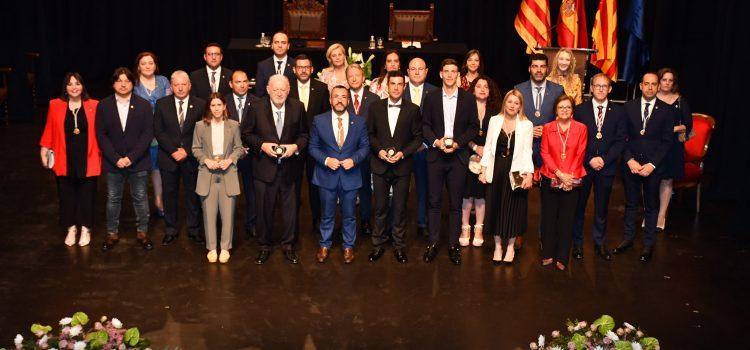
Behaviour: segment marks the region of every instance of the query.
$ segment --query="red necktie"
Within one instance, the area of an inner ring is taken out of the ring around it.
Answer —
[[[358,115],[359,115],[360,102],[359,101],[358,94],[355,93],[354,96],[354,106],[355,114]]]

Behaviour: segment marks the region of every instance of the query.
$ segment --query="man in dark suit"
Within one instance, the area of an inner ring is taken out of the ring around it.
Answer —
[[[658,76],[651,71],[643,75],[640,87],[642,94],[641,98],[629,102],[624,106],[625,110],[628,140],[624,152],[623,159],[626,163],[623,173],[623,181],[625,189],[626,199],[624,218],[624,239],[612,252],[618,254],[632,248],[635,235],[636,216],[640,203],[644,203],[645,226],[644,231],[644,248],[640,257],[640,261],[647,262],[652,258],[655,241],[657,220],[659,205],[659,187],[661,179],[661,162],[671,145],[673,137],[673,109],[656,97],[658,86]]]
[[[319,263],[325,262],[331,247],[331,238],[335,222],[337,202],[341,205],[344,257],[344,262],[348,264],[354,261],[354,246],[356,238],[356,199],[358,190],[362,185],[362,178],[359,172],[360,166],[367,158],[369,147],[367,126],[363,118],[351,115],[346,110],[349,97],[347,87],[337,86],[331,90],[330,104],[333,110],[316,116],[312,125],[309,147],[309,153],[316,163],[312,181],[319,188],[322,211],[320,230],[321,237],[316,258]]]
[[[191,85],[188,74],[179,70],[172,74],[170,82],[173,95],[161,98],[156,102],[154,118],[154,134],[159,144],[159,149],[157,160],[162,173],[162,179],[164,191],[166,233],[162,241],[162,245],[168,245],[178,237],[179,228],[178,219],[178,203],[180,182],[181,178],[185,191],[186,227],[190,238],[197,243],[201,244],[206,243],[200,231],[200,221],[201,213],[200,202],[195,190],[197,179],[198,163],[191,152],[193,132],[196,123],[202,119],[205,105],[205,101],[194,96],[189,96]]]
[[[426,158],[428,145],[422,143],[419,149],[413,156],[413,167],[417,199],[417,216],[418,236],[422,236],[426,237],[428,235],[427,226],[427,193],[428,189],[427,180],[427,167]],[[409,62],[408,70],[407,70],[409,81],[406,85],[403,95],[404,100],[411,102],[420,107],[426,94],[437,89],[437,87],[425,81],[427,76],[428,70],[425,62],[422,58],[416,57]]]
[[[223,55],[222,49],[218,43],[210,43],[205,48],[203,59],[207,65],[190,73],[190,77],[192,88],[192,94],[204,100],[207,99],[208,95],[213,92],[217,92],[225,95],[230,92],[229,82],[231,78],[232,74],[231,70],[221,66]]]
[[[242,139],[254,154],[252,166],[256,194],[257,226],[257,238],[260,248],[259,256],[255,259],[256,264],[264,264],[270,255],[272,245],[273,211],[278,197],[280,197],[283,221],[280,243],[286,259],[296,265],[300,260],[293,249],[297,217],[297,210],[295,190],[296,180],[302,169],[302,157],[308,142],[308,131],[303,104],[297,100],[288,98],[290,87],[288,79],[282,75],[273,75],[269,80],[266,91],[270,95],[253,104],[250,114],[245,122]]]
[[[587,174],[584,178],[578,202],[573,231],[573,256],[579,260],[583,258],[584,224],[584,217],[589,196],[592,186],[594,191],[594,220],[592,232],[596,255],[605,260],[611,260],[611,256],[605,244],[609,200],[616,173],[620,166],[620,160],[627,136],[626,119],[622,107],[610,102],[607,97],[612,88],[610,79],[604,74],[600,73],[592,77],[590,87],[593,99],[577,106],[575,114],[577,120],[586,125],[588,132],[587,147],[584,162],[584,166]]]
[[[369,108],[370,104],[380,99],[377,95],[371,92],[364,87],[364,72],[361,66],[357,64],[347,66],[346,71],[347,81],[349,85],[350,99],[350,103],[347,110],[350,115],[362,116],[367,122]],[[360,232],[366,235],[371,235],[370,221],[372,209],[372,195],[370,162],[369,159],[362,163],[361,171],[363,184],[359,192]]]
[[[267,95],[266,87],[268,83],[269,77],[276,74],[280,74],[286,76],[290,82],[295,80],[295,76],[293,70],[296,61],[288,56],[290,45],[288,37],[284,32],[278,32],[273,35],[271,46],[273,52],[272,56],[258,63],[256,73],[256,80],[255,93],[259,98]]]
[[[372,237],[374,248],[367,259],[372,262],[378,260],[384,253],[384,245],[389,239],[387,232],[392,231],[394,255],[398,262],[405,264],[408,260],[406,253],[406,209],[412,165],[412,155],[418,150],[422,143],[421,119],[418,106],[402,99],[405,78],[402,72],[396,71],[388,73],[386,84],[389,95],[387,99],[378,100],[370,105],[368,127],[371,147],[374,154],[370,162],[373,175],[375,206],[375,223]],[[390,203],[392,203],[392,226],[385,222],[388,218]],[[391,187],[393,191],[393,199],[389,195]],[[390,231],[385,228],[392,227]]]
[[[241,131],[246,121],[254,102],[260,101],[260,98],[248,93],[249,87],[249,80],[246,73],[241,70],[235,70],[232,75],[230,85],[232,92],[226,95],[228,118],[239,122]],[[247,237],[255,237],[255,226],[257,217],[255,207],[255,195],[252,171],[252,164],[251,157],[247,156],[249,145],[243,145],[245,151],[245,155],[237,161],[237,168],[240,172],[245,202],[245,231]]]
[[[97,140],[103,156],[102,167],[106,173],[108,190],[106,211],[107,221],[107,236],[102,247],[105,251],[112,249],[119,240],[118,233],[123,190],[125,182],[129,182],[131,189],[131,195],[135,211],[137,224],[137,242],[146,250],[150,250],[154,247],[148,236],[149,208],[147,191],[148,173],[151,167],[149,147],[153,137],[153,116],[151,105],[144,99],[132,94],[135,77],[128,68],[121,67],[116,69],[112,77],[112,83],[115,94],[104,99],[97,105],[96,120],[96,128]]]
[[[295,76],[291,84],[290,97],[299,100],[305,107],[305,113],[308,124],[308,129],[311,130],[314,117],[325,112],[330,109],[330,101],[327,85],[315,79],[310,79],[314,70],[311,59],[304,54],[300,54],[295,57],[293,69]],[[308,194],[312,217],[312,228],[313,232],[317,232],[320,216],[320,201],[319,192],[316,185],[312,184],[312,179],[316,165],[315,159],[308,154],[305,158],[308,183]],[[296,193],[298,207],[300,207],[302,176],[298,176],[297,181]]]
[[[423,133],[424,138],[430,146],[427,157],[428,178],[429,226],[429,242],[423,257],[424,262],[432,262],[437,254],[437,244],[439,240],[441,221],[441,210],[443,187],[447,185],[449,200],[449,223],[448,228],[449,248],[448,252],[451,262],[457,265],[461,264],[461,253],[458,241],[460,233],[460,221],[462,200],[468,167],[469,151],[468,144],[478,132],[478,112],[474,96],[458,87],[458,63],[452,59],[444,59],[441,64],[440,76],[443,81],[441,90],[426,95],[422,105]]]

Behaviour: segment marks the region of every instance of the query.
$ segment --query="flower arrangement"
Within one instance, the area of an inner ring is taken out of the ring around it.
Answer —
[[[363,68],[365,81],[364,82],[364,86],[369,86],[371,82],[372,70],[372,62],[375,57],[373,54],[370,55],[366,61],[365,61],[362,53],[353,53],[351,47],[349,47],[347,53],[346,61],[348,65],[355,64],[359,64]],[[321,80],[322,70],[317,73],[318,80]]]
[[[659,341],[655,338],[645,336],[644,332],[625,322],[622,327],[615,330],[615,321],[610,315],[603,315],[589,326],[586,321],[567,321],[568,335],[564,335],[558,330],[552,331],[548,340],[541,334],[536,342],[530,343],[530,350],[660,350]]]
[[[71,317],[66,317],[60,320],[59,324],[61,328],[59,334],[52,334],[52,326],[44,326],[40,324],[33,324],[30,328],[36,339],[25,340],[21,334],[17,334],[14,340],[15,350],[22,350],[52,349],[87,350],[96,349],[107,350],[149,350],[150,342],[146,339],[141,337],[138,328],[131,328],[125,329],[122,322],[116,318],[109,319],[105,316],[101,317],[99,321],[94,323],[93,328],[88,329],[84,328],[89,322],[89,318],[84,312],[77,312]]]

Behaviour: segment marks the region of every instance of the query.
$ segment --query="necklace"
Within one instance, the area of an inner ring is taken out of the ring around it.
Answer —
[[[559,121],[556,125],[557,127],[558,135],[560,139],[562,146],[561,159],[564,160],[566,159],[566,146],[568,139],[570,135],[570,128],[568,128],[568,131],[565,137],[565,139],[563,139],[562,134],[562,130],[561,132]]]

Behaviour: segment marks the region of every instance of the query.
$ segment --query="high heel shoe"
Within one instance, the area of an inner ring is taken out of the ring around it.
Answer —
[[[560,271],[565,271],[566,267],[565,265],[560,262],[557,262],[556,264],[556,268]]]
[[[471,229],[471,225],[462,225],[461,230],[461,234],[459,238],[459,242],[460,246],[465,247],[469,245],[470,239]]]
[[[506,251],[504,259],[503,257],[503,262],[507,265],[512,265],[514,260],[515,252],[513,248],[513,244],[512,243],[508,245]]]
[[[498,266],[502,264],[503,263],[502,258],[502,246],[496,245],[494,250],[493,255],[492,261],[494,265]]]
[[[475,247],[480,247],[482,246],[484,241],[483,236],[483,224],[475,224],[474,227],[474,236],[472,241],[472,245]]]
[[[75,225],[68,227],[67,235],[64,242],[68,246],[72,246],[76,244],[77,229]]]
[[[82,226],[81,229],[81,235],[79,240],[78,245],[82,247],[87,246],[90,242],[90,231],[86,226]]]
[[[544,259],[542,260],[542,264],[543,266],[547,266],[553,263],[554,259],[552,258],[548,258],[550,259]]]

